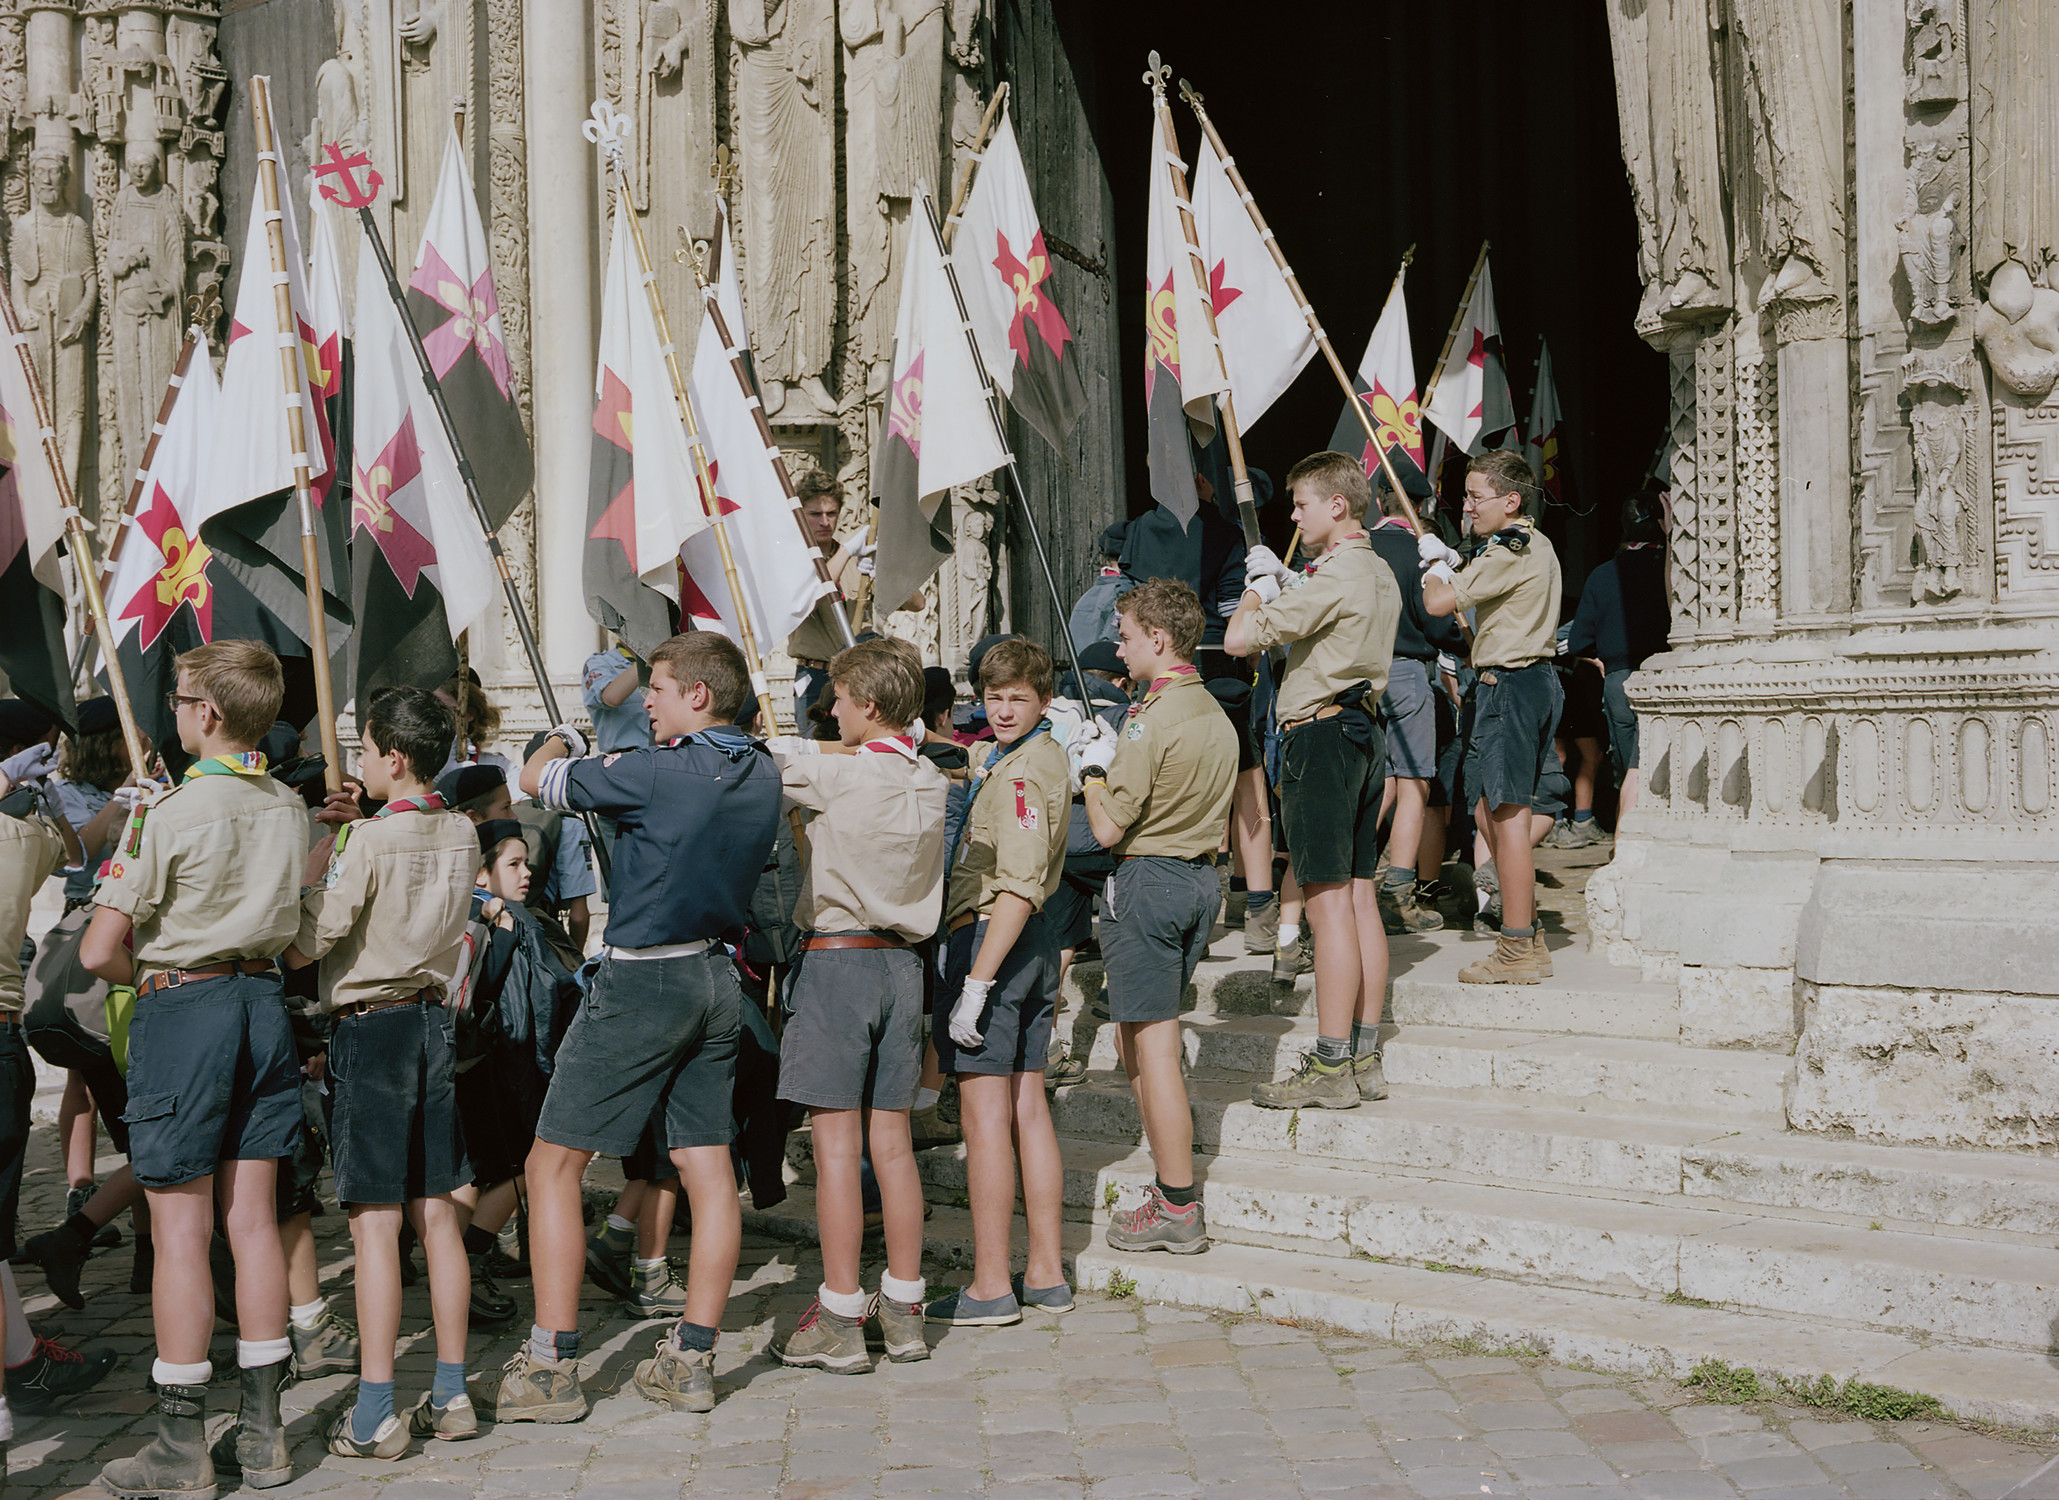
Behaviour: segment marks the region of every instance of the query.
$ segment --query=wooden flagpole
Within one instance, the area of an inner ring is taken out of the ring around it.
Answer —
[[[294,488],[299,517],[304,584],[309,613],[309,649],[315,676],[318,722],[325,764],[325,784],[330,793],[341,789],[343,768],[327,636],[308,444],[308,414],[303,403],[307,389],[303,341],[292,304],[282,216],[281,164],[276,154],[267,78],[255,76],[250,80],[253,122],[259,144],[259,181],[274,279],[274,316],[286,419],[295,473]]]
[[[1427,414],[1432,404],[1439,385],[1444,367],[1470,308],[1473,293],[1489,253],[1490,242],[1484,238],[1476,260],[1461,297],[1451,326],[1432,371],[1431,379],[1419,409]]]
[[[1213,145],[1229,177],[1302,312],[1310,330],[1375,453],[1412,529],[1419,534],[1425,529],[1378,437],[1364,402],[1360,400],[1349,375],[1237,167],[1205,109],[1202,97],[1183,77],[1179,85],[1182,96],[1197,117],[1209,142]],[[1413,246],[1401,263],[1405,268],[1413,252]]]
[[[98,574],[94,568],[91,536],[76,501],[51,419],[46,398],[9,292],[0,285],[0,311],[31,394],[36,431],[55,482],[63,523],[82,592],[107,665],[110,689],[137,784],[148,779],[148,753],[128,695]]]

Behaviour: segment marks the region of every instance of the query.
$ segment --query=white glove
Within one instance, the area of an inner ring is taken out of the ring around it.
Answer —
[[[1076,787],[1093,777],[1105,777],[1119,742],[1115,733],[1098,720],[1091,720],[1083,729],[1070,748],[1073,767],[1073,777]]]
[[[778,761],[799,757],[820,755],[820,742],[801,736],[784,735],[771,737],[763,741],[766,747]]]
[[[1247,573],[1246,592],[1255,594],[1262,605],[1267,605],[1279,598],[1283,590],[1282,579],[1271,574],[1258,574],[1254,575]]]
[[[589,745],[583,733],[575,726],[569,722],[552,727],[547,733],[561,740],[566,747],[567,755],[575,759],[585,757],[589,752]]]
[[[0,762],[0,773],[12,784],[43,779],[57,769],[58,751],[55,745],[45,742],[33,745]]]
[[[925,742],[928,736],[928,732],[922,719],[918,717],[911,724],[908,730],[912,745],[919,747]]]
[[[1427,567],[1424,574],[1425,578],[1436,578],[1448,585],[1455,585],[1455,576],[1451,564],[1442,558]]]
[[[982,1044],[983,1034],[977,1028],[995,981],[968,978],[963,983],[961,994],[953,1007],[948,1020],[948,1031],[953,1042],[962,1049],[976,1049]]]
[[[1271,577],[1282,584],[1293,577],[1293,572],[1267,547],[1262,544],[1249,549],[1245,555],[1244,564],[1247,587],[1255,587],[1254,579],[1263,576]]]
[[[877,564],[876,558],[871,554],[877,549],[868,547],[863,555],[858,557],[855,564],[857,571],[863,576],[871,578],[876,576]]]
[[[131,784],[116,788],[111,794],[110,800],[120,804],[124,815],[132,814],[139,803],[143,800],[145,793],[144,788]]]
[[[1419,558],[1426,569],[1440,563],[1455,568],[1462,560],[1459,553],[1450,547],[1433,532],[1426,531],[1418,539]]]

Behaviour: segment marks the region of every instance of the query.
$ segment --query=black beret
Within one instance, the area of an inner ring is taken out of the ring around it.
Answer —
[[[1126,544],[1129,522],[1125,520],[1110,525],[1101,533],[1100,546],[1104,556],[1119,557]]]
[[[923,670],[925,690],[923,713],[925,717],[954,705],[956,700],[955,685],[948,669],[938,666],[926,666]]]
[[[77,709],[78,734],[83,735],[102,734],[116,731],[119,727],[119,717],[113,698],[104,695],[81,702]]]
[[[1127,676],[1128,669],[1120,657],[1115,643],[1107,640],[1096,640],[1080,648],[1079,665],[1086,670],[1104,673],[1116,677]]]
[[[259,741],[257,747],[265,756],[269,764],[281,763],[298,755],[300,750],[301,736],[298,730],[284,721],[276,721]]]
[[[467,765],[453,768],[437,780],[436,789],[449,807],[459,808],[506,785],[505,773],[497,767],[488,765]]]
[[[0,699],[0,748],[28,745],[44,739],[56,722],[40,707],[19,699]]]
[[[490,858],[495,850],[506,840],[526,840],[524,825],[512,818],[488,820],[479,824],[476,829],[482,859]]]

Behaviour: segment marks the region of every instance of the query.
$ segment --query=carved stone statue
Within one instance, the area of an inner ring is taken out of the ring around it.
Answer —
[[[1971,272],[1976,280],[1999,281],[2004,263],[2014,261],[2028,272],[2027,281],[2052,282],[2050,267],[2059,253],[2059,91],[2053,85],[2051,60],[2059,54],[2059,8],[2042,0],[1983,0],[1970,31],[1970,72],[1974,80],[1972,120]]]
[[[2032,403],[2044,400],[2059,383],[2059,291],[2034,285],[2027,270],[2016,260],[2007,260],[1991,275],[1987,301],[1974,312],[1973,328],[1998,382],[2011,393]]]
[[[1956,24],[1956,7],[1944,0],[1907,0],[1907,19],[1910,35],[1910,61],[1907,98],[1914,104],[1956,103],[1964,94],[1961,76],[1963,54]]]
[[[99,297],[91,232],[83,217],[69,209],[70,160],[64,152],[38,150],[31,161],[32,207],[14,223],[8,246],[12,297],[55,422],[68,476],[76,489],[87,399],[85,380],[88,336]]]
[[[182,336],[181,304],[186,274],[186,225],[177,194],[163,181],[161,153],[154,141],[129,142],[124,151],[124,182],[114,206],[106,238],[109,275],[113,289],[112,319],[115,381],[121,441],[126,455],[140,455],[176,359]]]
[[[1762,309],[1778,304],[1842,303],[1845,272],[1843,73],[1843,34],[1839,0],[1732,0],[1732,9],[1745,66],[1745,85],[1759,180],[1763,186],[1758,208],[1757,241],[1771,272],[1759,295]]]
[[[1966,470],[1969,407],[1922,402],[1911,409],[1910,420],[1918,485],[1914,508],[1913,558],[1916,574],[1913,592],[1920,598],[1945,601],[1962,593],[1961,569],[1977,556],[1978,540],[1972,534],[1971,479]]]
[[[1958,311],[1953,303],[1953,279],[1958,230],[1953,218],[1957,205],[1957,195],[1949,192],[1928,212],[1922,210],[1916,169],[1912,169],[1907,185],[1904,215],[1898,220],[1901,260],[1911,293],[1911,316],[1917,322],[1935,325],[1952,321]]]
[[[759,374],[767,416],[787,423],[833,420],[837,404],[821,380],[830,358],[837,295],[834,246],[834,32],[831,0],[728,0],[729,24],[740,55],[736,97],[742,135],[743,260]]]
[[[705,239],[714,231],[712,181],[706,166],[716,147],[716,8],[711,0],[617,0],[614,9],[621,30],[622,98],[632,101],[636,116],[627,158],[635,197],[645,210],[646,235],[667,243],[683,228],[689,240]],[[698,334],[701,300],[689,269],[671,255],[654,253],[661,291],[673,319],[674,336],[684,346]]]

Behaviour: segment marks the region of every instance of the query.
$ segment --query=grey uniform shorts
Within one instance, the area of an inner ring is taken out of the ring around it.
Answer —
[[[910,947],[805,950],[797,959],[785,997],[788,1018],[780,1044],[779,1098],[805,1106],[828,1109],[873,1108],[891,1110],[911,1109],[920,1077],[923,1046],[924,987],[919,955]]]
[[[932,1036],[943,1072],[993,1075],[1042,1071],[1046,1066],[1059,981],[1056,937],[1043,913],[1032,914],[1001,966],[980,1021],[981,1045],[971,1050],[958,1048],[949,1035],[948,1021],[988,926],[984,917],[950,933],[942,951],[942,981],[935,989]]]
[[[1118,1024],[1168,1020],[1178,1016],[1185,988],[1206,951],[1219,901],[1219,884],[1213,864],[1159,856],[1125,858],[1111,878],[1109,909],[1104,915],[1101,937],[1110,1015]]]
[[[1397,655],[1391,662],[1389,681],[1380,699],[1380,719],[1385,737],[1388,776],[1427,780],[1436,778],[1438,767],[1438,734],[1437,691],[1431,680],[1435,664]]]

